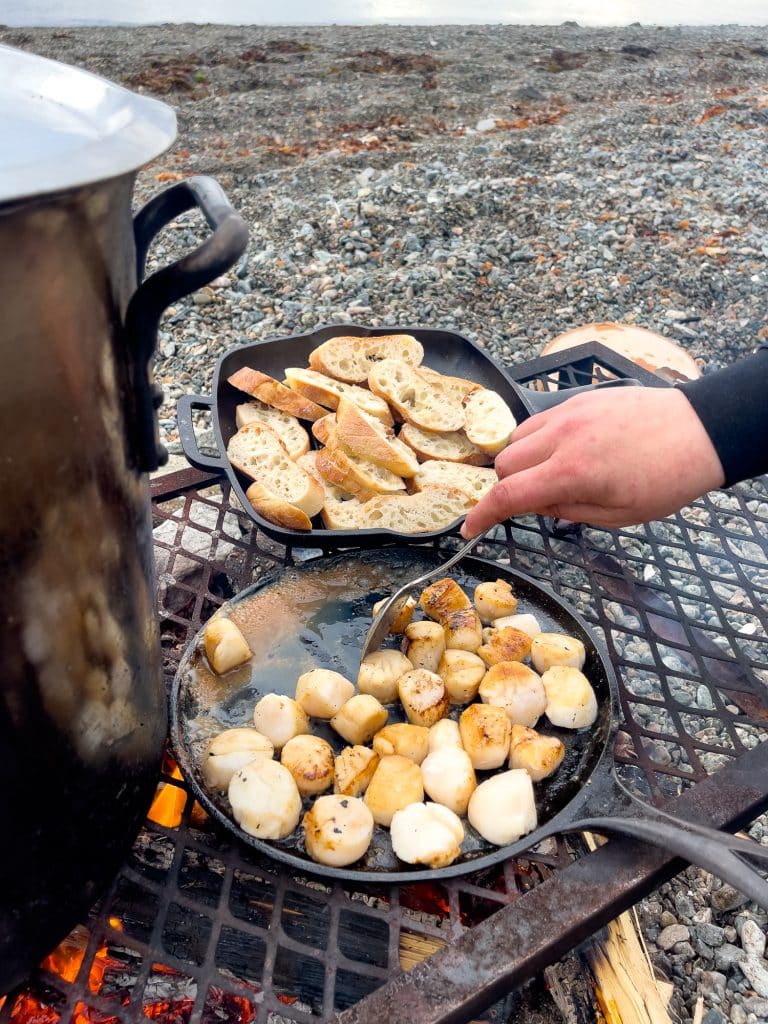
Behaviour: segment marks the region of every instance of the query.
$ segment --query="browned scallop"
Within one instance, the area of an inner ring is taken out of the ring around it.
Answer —
[[[312,796],[323,792],[332,786],[334,775],[334,757],[333,750],[328,742],[317,736],[304,734],[290,739],[282,748],[280,761],[291,773],[302,796]]]
[[[436,672],[438,666],[445,649],[445,633],[441,624],[430,620],[423,620],[409,624],[405,631],[406,642],[405,653],[413,668]]]
[[[410,724],[429,727],[449,714],[450,704],[442,679],[435,673],[422,669],[415,669],[399,678],[398,685],[398,694]]]
[[[510,744],[509,768],[526,770],[535,783],[552,775],[559,767],[565,755],[565,745],[556,737],[544,735],[531,728],[519,725],[512,725]]]
[[[479,615],[473,608],[457,610],[447,615],[442,624],[444,629],[446,649],[455,649],[476,652],[482,643],[482,626]]]
[[[381,757],[396,754],[404,756],[418,765],[424,760],[428,753],[429,739],[429,729],[423,726],[406,723],[394,723],[386,726],[373,736],[373,749]]]
[[[442,622],[450,613],[464,609],[472,609],[472,602],[459,585],[453,579],[445,578],[432,583],[420,594],[419,603],[426,615],[438,622]]]
[[[401,603],[398,613],[390,625],[389,630],[389,635],[400,635],[404,633],[406,628],[412,620],[416,605],[416,600],[411,596],[407,596]],[[382,599],[374,604],[372,612],[374,619],[386,599]]]
[[[443,681],[451,703],[460,705],[470,703],[477,695],[479,686],[483,679],[487,670],[485,663],[480,656],[472,652],[458,649],[445,650],[439,662],[437,671]]]
[[[474,768],[480,770],[497,768],[502,765],[508,756],[511,731],[511,725],[504,709],[495,706],[472,704],[462,713],[459,721],[460,733],[463,746],[471,761]]]
[[[369,694],[357,694],[348,700],[330,721],[333,728],[350,744],[366,744],[386,724],[388,717],[388,712],[375,697]]]
[[[529,667],[519,662],[498,662],[489,668],[479,687],[479,695],[483,703],[498,706],[504,709],[513,725],[533,727],[544,713],[547,703],[547,698],[541,677]]]
[[[480,583],[476,588],[474,594],[474,605],[483,623],[488,625],[503,616],[514,614],[517,608],[518,601],[509,582],[502,579]]]
[[[421,770],[413,761],[399,755],[391,755],[381,759],[366,791],[364,799],[377,824],[389,827],[395,812],[413,803],[422,802],[424,793]]]
[[[216,674],[223,674],[234,668],[243,664],[251,658],[252,653],[243,635],[237,625],[230,619],[223,615],[216,615],[206,623],[203,633],[205,653],[211,667]]]
[[[334,792],[341,795],[359,797],[365,792],[378,765],[379,757],[374,751],[363,745],[346,746],[335,759],[334,768]]]
[[[485,642],[478,648],[477,653],[489,667],[503,661],[522,661],[530,654],[532,641],[530,636],[524,631],[511,627],[505,627],[501,629],[491,628],[484,630]]]

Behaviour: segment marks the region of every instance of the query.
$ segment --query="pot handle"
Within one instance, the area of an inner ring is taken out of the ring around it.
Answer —
[[[599,383],[551,391],[540,392],[529,388],[523,388],[525,402],[530,409],[532,415],[541,412],[559,405],[578,394],[611,388],[633,386],[641,386],[640,381],[634,378],[620,378],[620,379],[604,381]]]
[[[216,457],[201,453],[198,447],[191,414],[194,409],[209,410],[213,407],[213,397],[186,395],[180,397],[177,403],[177,419],[180,442],[186,458],[195,468],[206,470],[214,470],[224,473],[226,469],[225,459],[220,455]]]
[[[159,321],[168,305],[208,283],[232,266],[245,250],[248,238],[247,224],[232,207],[218,183],[210,177],[193,176],[171,187],[148,202],[134,218],[137,271],[137,281],[142,281],[148,249],[156,234],[177,216],[195,206],[199,208],[213,232],[199,247],[178,261],[154,273],[137,287],[128,305],[125,319],[124,334],[130,365],[128,428],[132,434],[134,457],[140,472],[150,472],[167,461],[167,453],[160,443],[156,412],[163,400],[163,390],[153,382],[148,364],[155,351]]]

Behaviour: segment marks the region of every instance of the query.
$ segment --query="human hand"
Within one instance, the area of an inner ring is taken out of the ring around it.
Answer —
[[[578,394],[560,405],[524,420],[514,431],[511,442],[496,458],[495,467],[500,480],[468,514],[461,532],[468,539],[511,516],[535,513],[603,526],[616,527],[650,521],[670,514],[706,492],[724,484],[724,472],[716,452],[700,420],[683,392],[675,388],[627,387]]]

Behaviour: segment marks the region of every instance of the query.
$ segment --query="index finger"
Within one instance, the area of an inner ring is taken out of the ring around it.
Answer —
[[[512,516],[536,513],[546,515],[558,515],[557,506],[567,497],[562,474],[557,474],[548,469],[545,462],[501,479],[467,515],[461,532],[467,539]]]

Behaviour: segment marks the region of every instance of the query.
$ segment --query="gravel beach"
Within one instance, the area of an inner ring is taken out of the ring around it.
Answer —
[[[163,439],[178,453],[175,402],[183,393],[208,393],[216,359],[233,345],[337,322],[438,327],[460,330],[506,364],[531,359],[551,337],[585,323],[610,320],[645,326],[685,346],[705,372],[734,360],[768,337],[768,161],[768,29],[731,27],[586,29],[570,23],[552,28],[498,26],[265,28],[191,25],[132,28],[0,29],[0,42],[75,64],[172,104],[180,127],[175,146],[138,175],[136,206],[172,182],[195,173],[214,175],[251,226],[249,252],[228,274],[169,311],[161,326],[156,374],[167,395],[160,414]],[[641,925],[656,969],[676,987],[670,1010],[681,1021],[693,1020],[700,997],[703,1024],[768,1022],[767,915],[706,873],[693,867],[639,905]],[[205,236],[197,216],[188,213],[165,231],[152,251],[151,266],[160,266],[188,251]],[[751,833],[768,845],[768,827],[761,819]]]

